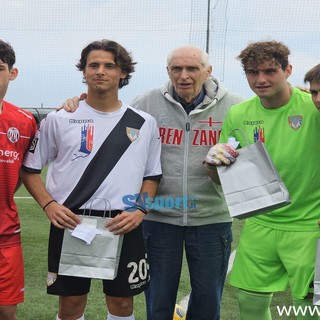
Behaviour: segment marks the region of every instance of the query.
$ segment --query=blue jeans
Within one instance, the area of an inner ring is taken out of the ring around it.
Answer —
[[[149,221],[143,221],[143,228],[144,237],[147,250],[150,267],[150,286],[145,292],[147,308],[147,320],[172,320],[176,301],[182,266],[183,256],[183,249],[185,248],[190,277],[191,291],[186,320],[216,320],[220,319],[220,306],[223,288],[227,271],[232,239],[231,223],[222,223],[191,227],[182,227],[168,224]]]

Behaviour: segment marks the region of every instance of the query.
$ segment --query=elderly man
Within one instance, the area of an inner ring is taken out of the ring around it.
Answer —
[[[163,178],[158,191],[158,197],[176,199],[176,206],[166,206],[152,210],[143,223],[144,235],[149,258],[151,282],[146,294],[148,320],[171,319],[177,295],[182,265],[183,249],[184,247],[190,275],[191,291],[187,313],[187,319],[215,320],[220,318],[220,304],[228,263],[232,239],[231,228],[231,219],[220,187],[212,183],[206,168],[202,163],[209,148],[218,141],[224,116],[231,105],[242,101],[241,97],[230,92],[211,76],[212,70],[208,55],[198,47],[186,46],[173,50],[167,57],[167,70],[170,80],[163,87],[149,91],[136,98],[132,104],[154,116],[157,120],[162,142],[162,152]],[[181,198],[186,200],[183,206],[179,206],[177,199]]]

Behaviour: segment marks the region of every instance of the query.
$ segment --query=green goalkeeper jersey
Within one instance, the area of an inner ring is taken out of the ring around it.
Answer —
[[[233,106],[229,111],[225,118],[219,142],[226,143],[229,136],[234,136],[240,143],[240,148],[246,145],[245,133],[250,144],[258,140],[264,143],[280,175],[289,191],[292,203],[285,207],[271,211],[267,213],[250,218],[253,222],[272,228],[291,231],[304,231],[319,230],[318,222],[320,215],[320,114],[315,107],[311,99],[310,95],[294,87],[293,93],[288,103],[280,108],[274,109],[265,109],[257,96]],[[250,179],[250,173],[248,173],[248,179]],[[233,129],[242,129],[242,132],[238,130]]]

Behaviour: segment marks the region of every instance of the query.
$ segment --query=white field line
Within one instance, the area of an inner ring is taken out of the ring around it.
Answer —
[[[236,250],[234,250],[230,255],[228,266],[227,274],[230,273],[230,272],[232,269],[235,256],[235,254]],[[181,305],[186,311],[187,308],[190,294],[186,296],[177,304]]]
[[[29,196],[26,197],[22,196],[15,196],[14,199],[33,199],[33,197]]]

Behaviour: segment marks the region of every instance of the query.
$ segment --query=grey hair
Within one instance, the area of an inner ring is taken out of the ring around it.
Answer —
[[[172,59],[174,55],[177,50],[186,49],[193,49],[200,52],[201,62],[202,65],[206,68],[207,68],[210,66],[209,55],[199,47],[197,46],[192,45],[189,45],[185,46],[176,48],[170,52],[167,56],[167,65],[168,67],[171,63]]]

